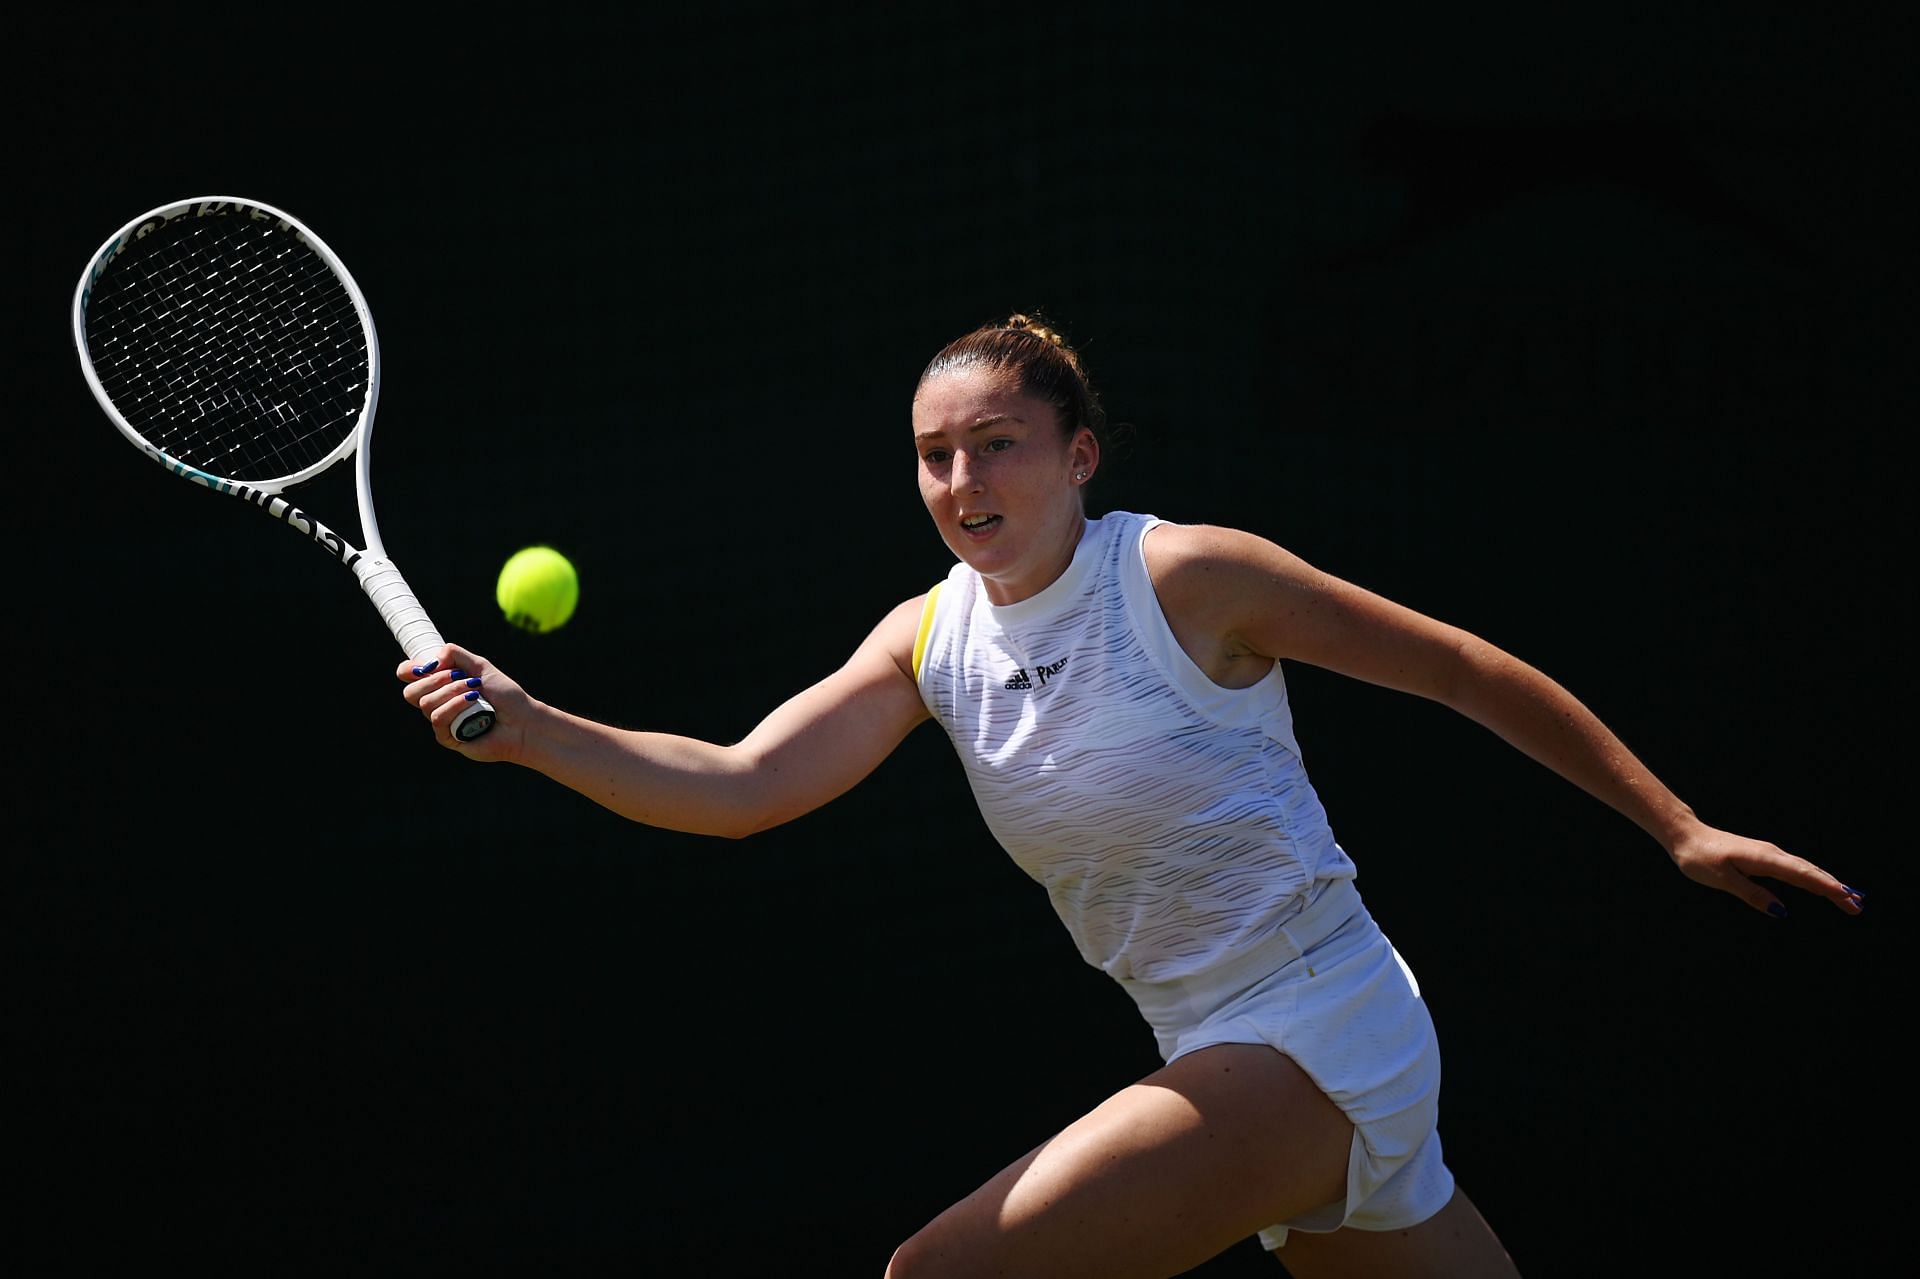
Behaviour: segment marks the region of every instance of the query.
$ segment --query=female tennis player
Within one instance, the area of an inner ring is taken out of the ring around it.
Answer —
[[[1706,825],[1559,683],[1482,639],[1326,574],[1257,534],[1120,512],[1088,519],[1082,493],[1100,464],[1103,411],[1074,350],[1041,321],[1018,315],[961,336],[928,363],[911,402],[920,494],[957,563],[938,586],[893,608],[835,672],[784,703],[734,745],[611,727],[542,703],[479,654],[448,644],[434,664],[397,672],[443,745],[476,759],[528,766],[635,822],[738,838],[798,817],[849,790],[928,717],[949,733],[987,824],[1018,864],[1043,885],[1083,956],[1126,988],[1155,1034],[1165,1065],[1027,1152],[899,1246],[889,1276],[1174,1276],[1256,1233],[1295,1277],[1515,1274],[1509,1255],[1446,1167],[1438,1135],[1439,1046],[1413,975],[1369,913],[1301,761],[1279,663],[1307,662],[1447,705],[1619,811],[1664,847],[1680,874],[1770,914],[1785,910],[1768,879],[1860,913],[1860,896],[1824,870],[1771,844]],[[499,715],[491,734],[459,744],[449,725],[482,686]]]

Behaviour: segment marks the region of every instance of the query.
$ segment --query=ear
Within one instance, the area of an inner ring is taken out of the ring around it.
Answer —
[[[1069,445],[1069,471],[1077,483],[1086,483],[1098,468],[1100,454],[1098,439],[1089,428],[1083,427],[1076,432]]]

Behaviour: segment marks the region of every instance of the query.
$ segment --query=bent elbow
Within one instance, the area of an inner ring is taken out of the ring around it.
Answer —
[[[761,833],[783,824],[790,819],[789,815],[770,811],[755,814],[743,813],[722,832],[723,836],[730,839],[739,840]]]
[[[701,828],[704,833],[731,840],[741,840],[770,829],[791,819],[792,813],[782,812],[767,804],[762,796],[752,796],[750,803],[723,803],[718,806],[718,813],[711,812]]]

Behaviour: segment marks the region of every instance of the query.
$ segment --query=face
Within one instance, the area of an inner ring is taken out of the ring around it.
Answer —
[[[1012,376],[977,365],[943,372],[922,385],[914,398],[912,413],[921,495],[945,543],[954,554],[982,576],[989,600],[1000,605],[1031,597],[1056,579],[1069,565],[1085,522],[1080,489],[1098,464],[1098,445],[1091,431],[1081,427],[1070,440],[1062,437],[1056,409],[1046,402],[1020,393]]]

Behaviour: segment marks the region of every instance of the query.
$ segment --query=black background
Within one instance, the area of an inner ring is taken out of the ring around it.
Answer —
[[[990,842],[940,731],[924,726],[862,787],[814,815],[739,844],[635,827],[527,772],[475,766],[433,746],[390,675],[399,650],[346,573],[253,511],[171,480],[119,440],[85,391],[70,341],[70,294],[91,252],[129,218],[178,197],[241,194],[296,212],[343,256],[373,304],[385,362],[373,473],[384,540],[441,627],[558,704],[616,722],[729,740],[840,660],[887,609],[940,577],[949,561],[914,494],[906,408],[919,367],[949,337],[1013,309],[1042,309],[1081,346],[1123,436],[1091,504],[1252,528],[1345,577],[1475,631],[1560,677],[1707,819],[1802,852],[1870,895],[1860,920],[1796,893],[1780,922],[1682,880],[1638,829],[1454,715],[1306,667],[1288,671],[1304,752],[1373,909],[1421,978],[1447,1054],[1442,1130],[1450,1162],[1528,1274],[1869,1273],[1901,1202],[1869,1165],[1906,1151],[1890,1067],[1893,814],[1905,794],[1906,474],[1890,444],[1912,423],[1909,29],[1750,9],[1735,23],[1668,6],[1563,16],[1250,22],[1237,8],[1042,5],[913,16],[857,5],[718,5],[666,18],[463,9],[432,31],[348,8],[294,17],[94,10],[46,29],[12,98],[13,538],[9,1029],[15,1165],[35,1186],[16,1243],[84,1270],[131,1255],[264,1270],[880,1274],[892,1246],[957,1196],[1158,1059],[1125,996],[1077,958],[1041,894]],[[565,549],[584,579],[575,621],[547,637],[508,629],[491,601],[499,563],[536,540]],[[306,505],[349,530],[352,492],[329,478]],[[1251,1241],[1194,1274],[1274,1274]]]

